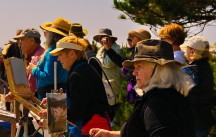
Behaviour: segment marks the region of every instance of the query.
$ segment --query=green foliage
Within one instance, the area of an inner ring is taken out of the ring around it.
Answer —
[[[116,112],[116,114],[114,120],[114,124],[112,125],[112,129],[118,131],[116,130],[120,130],[121,126],[125,123],[130,115],[131,111],[132,113],[133,108],[133,104],[130,103],[126,101],[126,94],[127,90],[126,92],[127,82],[125,81],[123,81],[121,85],[121,92],[119,97],[119,101],[120,105]]]
[[[216,1],[214,0],[113,0],[115,8],[121,11],[125,14],[133,21],[142,24],[151,26],[151,28],[160,27],[164,26],[165,24],[176,23],[188,28],[192,27],[193,26],[199,26],[201,30],[209,23],[215,20],[216,18]]]

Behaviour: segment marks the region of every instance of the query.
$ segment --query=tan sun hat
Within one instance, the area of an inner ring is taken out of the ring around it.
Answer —
[[[135,48],[135,55],[133,60],[127,60],[122,63],[122,64],[125,68],[129,70],[133,70],[134,68],[134,63],[140,61],[146,61],[156,63],[162,65],[167,64],[165,63],[175,62],[181,65],[180,63],[174,60],[173,48],[172,45],[167,42],[159,40],[147,39],[149,40],[145,40],[138,42],[136,47]]]
[[[151,33],[150,35],[149,31],[146,30],[141,28],[142,29],[139,29],[135,31],[133,30],[128,32],[129,37],[134,36],[135,36],[143,40],[146,39],[150,39],[151,37]]]
[[[71,25],[70,21],[62,18],[63,17],[59,17],[51,24],[53,25],[46,27],[48,26],[41,25],[40,27],[45,30],[53,32],[64,36],[68,36],[69,34],[70,29]]]

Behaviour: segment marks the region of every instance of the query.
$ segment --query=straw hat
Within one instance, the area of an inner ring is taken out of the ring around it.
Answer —
[[[151,33],[150,35],[149,31],[146,30],[141,28],[142,29],[139,29],[135,31],[133,31],[133,30],[128,32],[129,37],[134,36],[135,36],[143,40],[146,39],[150,39],[151,37]]]
[[[105,36],[109,37],[113,39],[115,42],[117,39],[117,37],[112,36],[112,31],[111,30],[107,28],[102,28],[104,29],[100,29],[97,35],[94,36],[93,39],[98,42],[99,42],[100,37]]]
[[[41,25],[40,27],[45,30],[53,32],[64,36],[68,36],[69,34],[71,24],[70,21],[67,20],[62,18],[63,17],[59,17],[51,24],[53,25],[46,27],[48,26]]]
[[[78,37],[81,37],[82,38],[88,34],[88,31],[85,29],[83,29],[81,24],[77,23],[73,23],[71,27],[71,33]]]
[[[39,27],[42,29],[45,27],[51,27],[52,25],[52,23],[50,22],[45,22],[44,24]]]
[[[138,61],[146,61],[156,63],[162,65],[173,62],[180,64],[180,63],[174,60],[173,48],[172,45],[167,42],[159,40],[155,40],[150,39],[146,40],[145,40],[138,42],[136,47],[135,48],[135,55],[133,60],[127,60],[123,62],[123,66],[127,69],[129,70],[133,70],[134,68],[134,63]]]

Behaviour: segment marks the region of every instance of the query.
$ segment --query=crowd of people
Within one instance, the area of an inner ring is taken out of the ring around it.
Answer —
[[[10,41],[2,52],[4,58],[14,57],[21,58],[26,62],[26,72],[30,89],[41,102],[46,103],[46,93],[50,93],[54,86],[54,62],[57,62],[57,89],[63,88],[67,96],[67,119],[77,126],[68,126],[69,137],[83,137],[87,136],[102,137],[189,137],[207,137],[211,128],[214,123],[214,119],[211,113],[214,81],[212,70],[208,62],[211,58],[208,40],[201,36],[195,36],[184,42],[187,35],[183,27],[177,24],[168,24],[158,31],[158,39],[151,39],[151,35],[148,30],[141,28],[137,30],[132,30],[128,32],[127,42],[128,44],[127,55],[123,54],[123,50],[117,42],[117,37],[112,35],[112,31],[108,28],[101,28],[93,38],[97,42],[102,46],[96,53],[95,47],[84,37],[88,34],[87,30],[82,28],[82,24],[78,23],[71,23],[69,20],[59,17],[52,22],[46,22],[39,27],[44,31],[45,42],[41,44],[41,35],[38,30],[31,28],[27,28],[23,30],[19,30],[14,38],[15,41]],[[103,83],[106,79],[99,69],[103,69],[107,76],[113,88],[114,92],[118,98],[120,94],[122,80],[126,80],[128,83],[126,91],[128,98],[124,100],[134,105],[133,111],[128,119],[122,127],[120,131],[112,131],[111,125],[114,115],[108,112],[110,108]],[[101,68],[95,69],[87,62],[90,57],[96,57],[100,62]],[[7,80],[5,73],[3,62],[1,60],[1,79]],[[47,118],[47,108],[38,113],[43,118]],[[7,102],[13,100],[13,95],[10,91],[6,97]],[[181,50],[181,47],[187,47],[186,54]]]

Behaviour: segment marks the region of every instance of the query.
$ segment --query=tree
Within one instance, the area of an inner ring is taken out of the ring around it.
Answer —
[[[165,24],[176,23],[181,25],[189,31],[191,27],[197,27],[197,29],[196,34],[203,31],[206,25],[212,25],[216,24],[215,19],[216,21],[216,0],[114,0],[114,8],[115,8],[123,12],[124,14],[119,17],[122,19],[126,19],[127,15],[131,20],[140,24],[147,25],[149,25],[151,30],[155,30],[160,27],[164,26]]]

